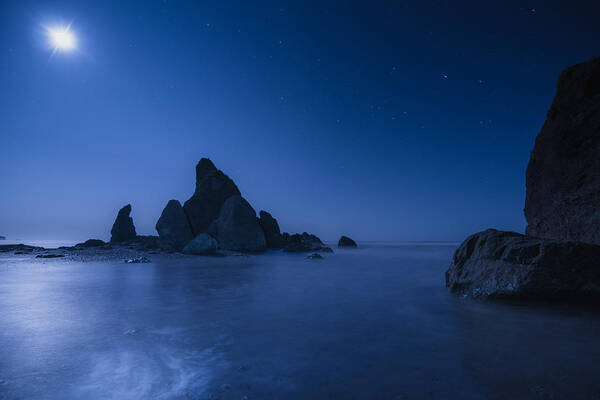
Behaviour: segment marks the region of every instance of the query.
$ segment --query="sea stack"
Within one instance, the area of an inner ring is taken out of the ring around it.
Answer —
[[[568,68],[560,76],[555,97],[542,129],[536,139],[526,174],[526,200],[524,212],[528,223],[526,234],[488,230],[469,236],[457,250],[446,274],[446,286],[454,292],[481,298],[513,298],[554,299],[568,297],[600,297],[600,187],[600,57]]]
[[[220,211],[219,216],[211,228],[211,232],[217,239],[219,243],[219,248],[227,250],[233,250],[247,252],[258,252],[266,250],[266,242],[264,234],[256,216],[255,211],[246,200],[239,195],[235,195],[228,198],[223,205]]]
[[[556,96],[547,114],[547,118],[535,142],[526,173],[526,193],[525,214],[528,224],[526,231],[528,235],[557,239],[582,241],[589,243],[600,244],[600,57],[568,68],[558,78]]]
[[[358,247],[357,246],[356,242],[352,239],[346,236],[342,236],[339,240],[338,243],[338,247],[354,248]]]
[[[128,241],[136,239],[136,233],[132,218],[130,216],[131,210],[131,206],[132,205],[128,204],[120,209],[117,216],[115,221],[111,230],[111,242],[115,243]]]
[[[178,200],[170,200],[167,204],[156,224],[156,229],[162,242],[172,245],[176,249],[181,249],[193,239],[192,231],[189,224],[188,219],[181,204]]]
[[[264,233],[266,241],[267,247],[271,249],[280,249],[284,247],[286,243],[280,231],[279,225],[276,219],[269,213],[265,211],[260,211],[259,216],[259,223]]]
[[[282,234],[277,220],[268,212],[262,210],[258,219],[254,208],[242,196],[234,181],[217,168],[209,158],[202,158],[196,166],[196,184],[194,194],[182,205],[176,200],[170,200],[155,225],[160,239],[160,246],[192,254],[206,254],[211,252],[215,239],[219,249],[244,252],[259,252],[269,249],[282,249],[286,252],[332,252],[317,236],[307,233],[291,235],[286,233]],[[119,216],[118,221],[124,220]]]
[[[236,195],[240,195],[240,191],[232,180],[221,171],[216,168],[210,159],[206,158],[202,158],[198,163],[196,167],[196,182],[195,191],[191,198],[186,201],[183,207],[194,236],[207,231],[209,227],[218,217],[222,206],[229,197]]]

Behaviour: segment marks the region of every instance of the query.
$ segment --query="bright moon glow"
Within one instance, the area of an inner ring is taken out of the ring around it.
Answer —
[[[74,34],[70,31],[70,27],[57,27],[55,28],[49,28],[48,33],[50,41],[55,51],[59,50],[66,51],[73,50],[76,46],[76,40]]]

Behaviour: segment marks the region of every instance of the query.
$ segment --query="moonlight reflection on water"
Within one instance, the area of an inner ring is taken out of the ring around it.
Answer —
[[[65,260],[42,261],[9,255],[0,257],[0,361],[0,398],[79,399],[84,397],[142,399],[215,398],[225,399],[328,398],[589,398],[600,393],[593,371],[600,360],[600,319],[597,311],[556,306],[472,302],[452,295],[445,290],[443,279],[454,245],[372,245],[353,250],[338,250],[321,260],[306,260],[303,255],[272,253],[247,257],[155,259],[149,264],[124,264],[120,262],[76,262]]]

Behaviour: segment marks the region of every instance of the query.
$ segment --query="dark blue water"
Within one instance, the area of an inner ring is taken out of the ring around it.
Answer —
[[[172,261],[155,259],[152,264],[78,263],[62,260],[32,261],[22,256],[0,258],[0,399],[487,399],[600,399],[600,313],[592,308],[474,302],[447,294],[443,277],[455,246],[365,246],[355,251],[338,251],[322,260],[306,260],[303,256],[274,253],[249,257],[191,258]]]

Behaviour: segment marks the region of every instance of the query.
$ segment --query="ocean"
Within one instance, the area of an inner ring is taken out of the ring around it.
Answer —
[[[0,399],[463,399],[600,399],[600,311],[593,307],[545,304],[474,301],[450,294],[444,286],[444,274],[457,244],[423,243],[378,243],[324,255],[324,260],[308,260],[305,255],[270,252],[263,255],[161,259],[158,255],[148,264],[125,264],[121,262],[78,262],[66,260],[35,260],[30,256],[0,255]]]

